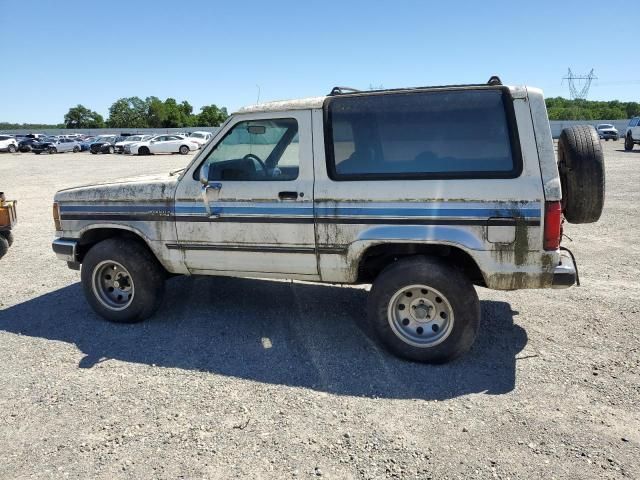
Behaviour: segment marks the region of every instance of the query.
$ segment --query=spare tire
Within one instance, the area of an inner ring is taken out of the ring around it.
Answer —
[[[558,144],[558,164],[562,189],[562,205],[564,216],[568,222],[577,224],[596,222],[600,217],[604,206],[605,188],[605,178],[604,157],[599,137],[594,127],[587,125],[578,125],[563,129]]]

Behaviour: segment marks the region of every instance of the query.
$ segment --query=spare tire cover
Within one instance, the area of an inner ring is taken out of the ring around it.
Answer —
[[[600,217],[604,206],[605,188],[605,176],[604,157],[599,137],[594,127],[589,125],[578,125],[563,129],[558,144],[558,162],[562,191],[562,205],[565,218],[569,223],[589,223],[596,222]]]

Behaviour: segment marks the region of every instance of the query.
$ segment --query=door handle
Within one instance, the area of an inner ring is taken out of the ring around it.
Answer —
[[[280,200],[297,200],[298,196],[298,192],[292,191],[281,191],[283,192],[279,192],[278,196]]]

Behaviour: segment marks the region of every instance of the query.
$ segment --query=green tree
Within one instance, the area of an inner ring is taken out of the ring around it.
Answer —
[[[164,104],[158,97],[153,96],[146,98],[147,108],[147,123],[149,127],[154,128],[158,128],[163,126],[166,119],[166,113],[165,109]]]
[[[215,127],[221,125],[228,117],[227,109],[224,107],[220,108],[214,104],[210,105],[201,107],[201,112],[197,116],[197,126],[202,126]]]
[[[109,113],[108,126],[118,128],[144,128],[148,127],[147,120],[148,110],[148,106],[146,102],[138,97],[120,98],[110,106]]]
[[[65,127],[70,129],[85,128],[104,128],[104,118],[99,114],[79,104],[75,107],[70,108],[64,118]]]

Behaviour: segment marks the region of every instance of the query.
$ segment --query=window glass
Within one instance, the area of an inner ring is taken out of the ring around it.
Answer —
[[[287,181],[297,179],[299,171],[299,155],[298,124],[294,118],[244,121],[237,124],[228,132],[224,138],[209,154],[205,162],[208,168],[208,174],[209,180]]]
[[[517,170],[512,151],[510,132],[501,90],[458,90],[357,96],[331,98],[328,107],[328,125],[330,142],[328,146],[329,170],[334,178],[360,177],[401,178],[440,176],[482,176],[487,174],[501,176],[513,175]]]

